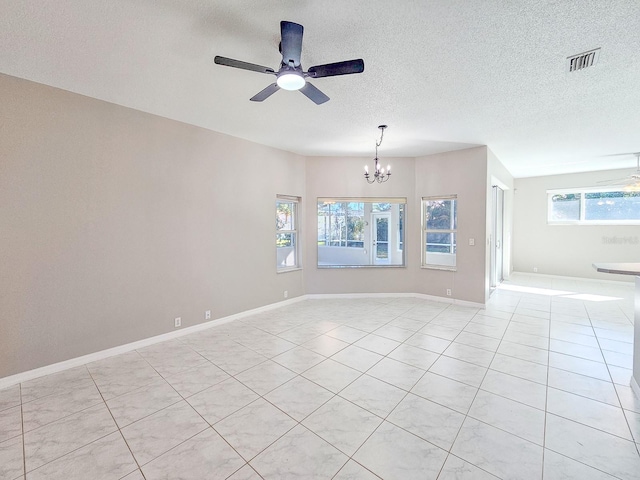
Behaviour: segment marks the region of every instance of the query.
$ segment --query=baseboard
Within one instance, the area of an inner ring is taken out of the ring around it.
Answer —
[[[347,293],[343,294],[308,294],[304,296],[308,299],[326,299],[339,298],[343,299],[356,298],[416,298],[444,303],[477,308],[485,308],[485,304],[450,298],[424,294],[416,293]]]
[[[308,294],[242,312],[174,331],[151,337],[67,360],[6,377],[0,379],[0,389],[48,375],[128,352],[204,330],[256,314],[268,311],[309,299],[356,298],[415,298],[475,308],[485,308],[484,304],[449,298],[416,293],[354,293],[350,294]]]
[[[566,280],[576,280],[591,281],[608,284],[623,285],[627,285],[630,283],[626,281],[604,279],[587,277],[581,277],[565,276],[550,274],[537,273],[531,272],[513,271],[511,275],[515,274],[519,274],[536,277],[551,278]]]
[[[640,399],[640,386],[633,375],[632,375],[630,383],[630,385],[636,396]]]
[[[0,378],[0,390],[19,383],[66,370],[100,360],[173,339],[224,324],[253,315],[300,302],[305,299],[305,295],[256,308],[206,322],[182,329],[155,336],[96,352],[49,365],[2,378]]]

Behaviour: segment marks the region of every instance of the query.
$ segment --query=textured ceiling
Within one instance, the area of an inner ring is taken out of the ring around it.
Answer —
[[[2,0],[0,19],[0,72],[306,155],[373,155],[379,124],[389,124],[379,156],[416,156],[486,144],[516,177],[636,166],[634,156],[603,157],[609,154],[640,151],[640,0],[541,0],[416,0],[412,1],[348,0],[242,0]],[[332,100],[318,107],[298,92],[280,91],[261,104],[248,99],[274,80],[271,76],[214,65],[213,58],[217,54],[278,69],[279,20],[295,21],[305,26],[302,59],[303,67],[362,57],[366,67],[363,74],[312,80]],[[566,56],[601,47],[597,66],[577,73],[566,73]]]

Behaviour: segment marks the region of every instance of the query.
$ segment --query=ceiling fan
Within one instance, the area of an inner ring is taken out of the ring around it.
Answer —
[[[215,64],[243,69],[276,76],[276,82],[270,85],[252,97],[251,101],[261,102],[280,89],[291,90],[298,90],[318,105],[328,101],[329,97],[307,81],[307,78],[318,78],[359,73],[364,72],[364,63],[362,59],[351,60],[334,63],[312,66],[305,72],[302,67],[300,59],[302,50],[303,26],[289,21],[280,21],[281,39],[279,49],[283,59],[277,71],[271,68],[219,56],[214,57]]]
[[[619,185],[624,183],[623,190],[633,192],[640,192],[640,152],[634,152],[632,153],[627,153],[608,155],[606,156],[627,156],[634,155],[636,158],[637,167],[635,172],[625,177],[596,182],[600,184],[615,185]]]

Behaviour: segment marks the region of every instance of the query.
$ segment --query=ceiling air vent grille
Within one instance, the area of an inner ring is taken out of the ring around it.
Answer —
[[[590,51],[567,57],[567,64],[568,72],[572,72],[582,70],[586,68],[594,66],[597,62],[599,57],[600,48],[590,50]]]

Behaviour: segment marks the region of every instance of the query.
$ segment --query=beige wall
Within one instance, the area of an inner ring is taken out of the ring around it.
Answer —
[[[415,256],[415,250],[419,248],[413,234],[406,232],[407,268],[380,268],[376,267],[317,269],[317,197],[407,197],[408,201],[406,216],[408,229],[413,227],[420,218],[413,201],[414,193],[414,159],[380,157],[384,166],[390,164],[392,168],[392,177],[388,182],[369,184],[364,179],[364,165],[368,164],[371,172],[373,163],[371,158],[348,157],[344,158],[332,157],[308,157],[306,161],[306,225],[310,226],[305,231],[305,284],[306,292],[310,294],[327,293],[381,293],[414,292],[414,277],[416,269],[416,261],[419,267],[420,258]]]
[[[418,215],[417,225],[418,231],[416,238],[420,238],[420,202],[422,197],[431,196],[457,194],[458,198],[457,268],[455,272],[426,269],[421,268],[417,273],[416,282],[417,292],[430,295],[445,296],[447,288],[451,288],[453,298],[480,303],[485,303],[485,261],[486,247],[484,240],[486,233],[486,202],[487,150],[485,146],[416,158],[415,198]],[[420,250],[418,245],[416,261],[420,264]],[[475,246],[469,246],[469,238],[475,238]]]
[[[547,190],[577,187],[590,187],[603,180],[622,177],[630,171],[613,170],[598,172],[525,178],[515,180],[514,212],[513,265],[515,271],[532,273],[534,267],[538,267],[538,273],[609,280],[632,281],[634,277],[597,273],[592,266],[592,262],[638,262],[640,258],[640,246],[636,244],[619,244],[603,242],[603,237],[640,237],[640,226],[590,225],[547,225]]]
[[[173,318],[181,315],[183,327],[203,322],[205,309],[212,310],[213,319],[282,300],[285,289],[291,298],[305,293],[302,271],[276,275],[275,262],[274,211],[276,194],[305,196],[305,169],[302,157],[170,120],[0,74],[0,373],[1,377],[174,330]]]
[[[444,297],[449,287],[455,299],[484,303],[486,267],[486,230],[487,148],[482,147],[416,158],[382,158],[393,166],[393,177],[388,183],[369,185],[363,179],[363,165],[372,158],[333,158],[303,157],[148,114],[0,74],[0,254],[0,378],[9,375],[172,331],[174,317],[181,316],[184,328],[204,321],[204,310],[212,310],[213,319],[280,301],[286,289],[290,298],[307,293],[373,293],[414,292]],[[407,197],[406,268],[320,269],[316,267],[316,198],[334,196]],[[420,197],[454,193],[459,197],[458,271],[448,272],[420,268]],[[304,270],[277,274],[275,267],[274,208],[276,194],[302,196],[302,249]],[[476,238],[475,248],[468,245],[468,238]]]
[[[452,298],[481,303],[485,301],[485,248],[484,243],[486,225],[485,196],[487,172],[487,147],[469,149],[415,158],[382,158],[382,164],[391,164],[393,175],[391,180],[382,184],[367,184],[362,176],[364,163],[371,163],[371,158],[337,158],[317,157],[307,158],[307,191],[306,223],[314,226],[317,214],[315,203],[318,197],[407,197],[405,240],[406,268],[373,268],[317,269],[316,231],[312,228],[306,231],[306,264],[305,283],[307,293],[381,293],[410,292],[445,297],[447,288],[452,288]],[[457,272],[421,268],[421,197],[426,196],[444,195],[457,194],[459,199],[458,212],[459,229],[458,235]],[[468,246],[468,238],[476,238],[476,247]]]

